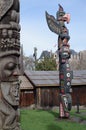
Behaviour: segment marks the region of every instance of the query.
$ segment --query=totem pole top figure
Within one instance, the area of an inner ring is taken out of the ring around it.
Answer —
[[[64,22],[65,22],[69,23],[70,21],[70,14],[66,13],[65,12],[62,6],[59,4],[59,9],[56,14],[56,20],[54,16],[50,15],[46,12],[46,18],[49,29],[53,32],[59,35],[59,36],[64,37],[64,35],[68,38],[66,39],[70,39],[71,38],[67,35],[69,34],[68,30],[65,25]]]
[[[19,0],[0,0],[0,22],[1,20],[3,25],[4,24],[10,23],[10,21],[16,22],[19,23],[19,14],[18,14],[20,9],[19,4]],[[5,15],[7,17],[4,18]],[[12,11],[12,12],[11,13],[11,11]],[[6,14],[7,14],[8,15],[6,15]]]
[[[19,12],[20,8],[19,10],[19,0],[0,0],[0,57],[10,55],[8,54],[12,54],[19,55],[20,45],[20,41],[19,43],[20,38],[18,37],[20,37],[19,30],[20,32],[20,28],[19,21],[20,21]]]
[[[66,13],[68,14],[66,14],[62,6],[59,4],[59,11],[57,11],[56,18],[57,16],[57,21],[61,21],[69,23],[70,21],[70,14]]]

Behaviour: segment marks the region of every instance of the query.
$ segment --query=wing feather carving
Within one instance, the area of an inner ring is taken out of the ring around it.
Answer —
[[[57,34],[60,34],[60,26],[58,22],[56,20],[54,16],[50,15],[46,12],[46,18],[49,29],[53,32]]]

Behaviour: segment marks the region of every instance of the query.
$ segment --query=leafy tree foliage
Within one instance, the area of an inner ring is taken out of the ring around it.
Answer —
[[[44,59],[40,61],[41,62],[36,61],[36,70],[41,70],[48,71],[53,70],[57,70],[56,60],[52,57],[51,58],[47,58],[45,57]]]

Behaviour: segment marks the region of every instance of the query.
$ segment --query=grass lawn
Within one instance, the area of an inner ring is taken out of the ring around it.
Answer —
[[[41,110],[21,110],[21,124],[22,130],[86,130],[86,125],[81,124],[70,121],[66,120],[68,119],[59,120],[58,117],[58,109],[57,111],[55,110],[56,111],[48,110],[49,111]],[[86,120],[86,114],[83,115],[83,114],[76,114],[74,110],[71,113],[71,117],[77,117],[75,116],[79,117],[78,116],[82,119]],[[84,111],[85,112],[86,112],[86,110]],[[81,112],[82,113],[83,113],[83,111]]]

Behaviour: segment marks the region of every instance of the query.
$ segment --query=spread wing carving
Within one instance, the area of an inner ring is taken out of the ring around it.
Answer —
[[[53,32],[57,34],[60,34],[60,25],[59,24],[54,17],[55,16],[49,15],[46,11],[46,18],[49,29]]]
[[[0,19],[4,16],[11,7],[13,4],[13,0],[0,0]]]

